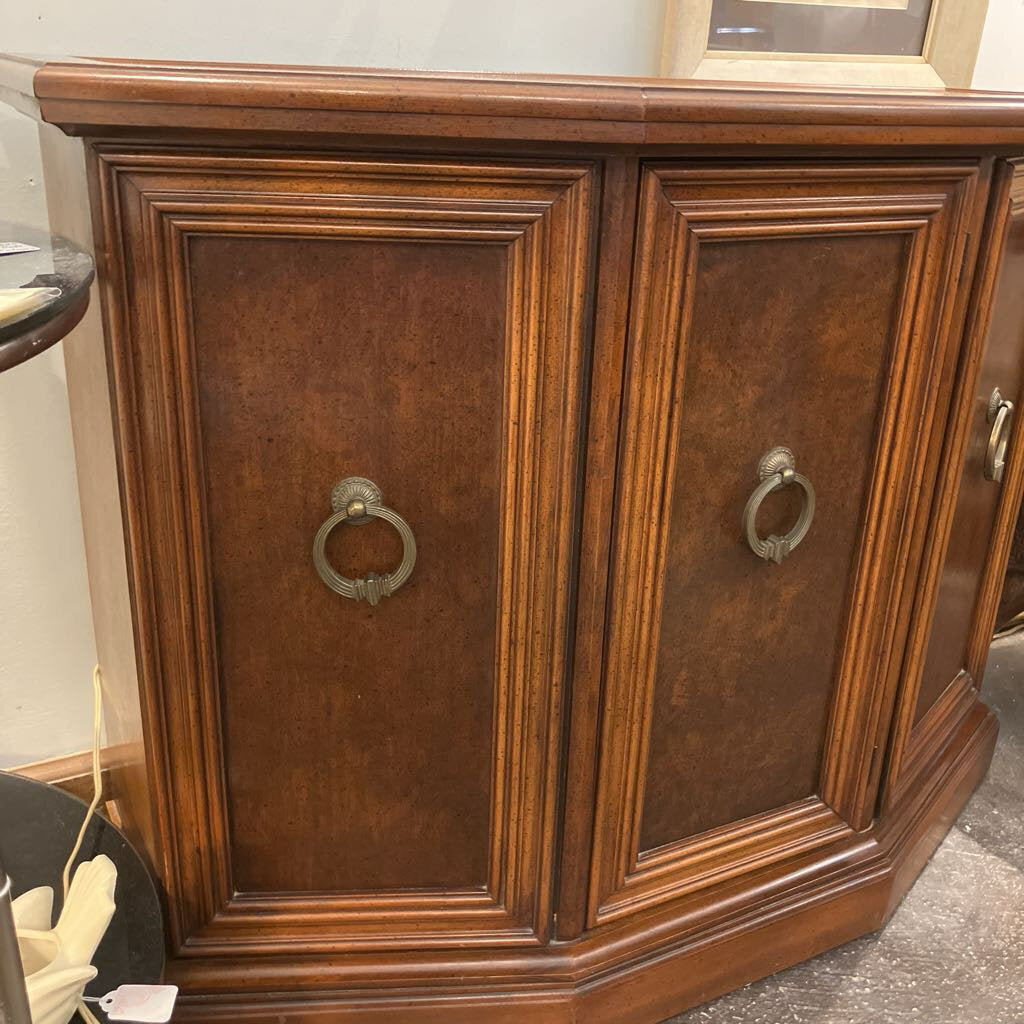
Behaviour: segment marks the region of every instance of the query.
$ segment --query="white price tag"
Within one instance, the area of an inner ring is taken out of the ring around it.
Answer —
[[[16,242],[6,242],[0,241],[0,256],[39,251],[39,247],[37,246]]]
[[[158,985],[124,984],[99,999],[98,1004],[105,1012],[110,1021],[125,1021],[140,1024],[163,1024],[170,1021],[179,987],[172,985]]]

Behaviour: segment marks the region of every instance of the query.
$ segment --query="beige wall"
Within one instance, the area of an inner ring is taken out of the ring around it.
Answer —
[[[95,658],[62,353],[59,346],[0,376],[0,767],[80,750],[90,744],[92,706],[90,675]],[[35,127],[28,119],[12,115],[0,120],[0,219],[45,227],[46,217]]]
[[[14,52],[432,68],[652,75],[657,65],[664,0],[301,0],[287,5],[257,5],[248,0],[155,0],[142,4],[119,0],[21,0],[4,8],[2,49]],[[90,736],[90,673],[94,652],[60,348],[0,377],[0,723],[0,767],[86,748]],[[29,121],[0,109],[0,219],[42,224],[45,214],[35,129]],[[1024,0],[991,0],[975,81],[976,87],[1024,90],[1024,63],[1019,54],[1024,35]]]
[[[983,34],[972,84],[973,88],[1014,91],[1024,91],[1024,0],[990,0]]]

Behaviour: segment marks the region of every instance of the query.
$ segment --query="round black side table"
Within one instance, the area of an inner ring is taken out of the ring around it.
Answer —
[[[33,287],[53,289],[53,293],[41,307],[10,321],[0,321],[0,372],[17,365],[50,347],[69,333],[86,313],[89,301],[89,288],[94,276],[94,262],[89,254],[66,239],[23,227],[0,223],[0,290]],[[5,253],[5,245],[19,243],[35,247],[34,251]]]
[[[100,973],[86,988],[86,995],[101,996],[124,983],[160,983],[164,962],[164,944],[161,906],[156,888],[143,860],[120,831],[97,813],[89,824],[76,865],[104,853],[117,867],[114,915],[92,961]],[[0,860],[11,879],[13,897],[40,885],[53,886],[55,918],[62,905],[61,874],[88,808],[76,797],[52,786],[6,772],[0,772]]]

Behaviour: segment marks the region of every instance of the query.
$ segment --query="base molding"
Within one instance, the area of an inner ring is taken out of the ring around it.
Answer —
[[[16,774],[55,786],[87,802],[93,797],[92,750],[79,752],[16,766],[6,770]],[[110,799],[116,799],[115,768],[118,762],[118,749],[109,746],[102,748],[100,755],[103,792]]]
[[[994,716],[978,702],[941,753],[933,784],[897,805],[841,854],[822,850],[790,876],[787,888],[759,898],[756,881],[747,881],[747,891],[722,900],[738,908],[695,930],[685,911],[676,913],[677,937],[672,939],[672,921],[640,915],[626,927],[598,932],[577,941],[514,953],[476,952],[472,964],[436,961],[406,973],[400,984],[372,957],[362,962],[358,976],[326,958],[289,964],[310,982],[301,992],[270,991],[264,963],[238,961],[218,966],[206,958],[177,957],[169,966],[170,978],[183,986],[176,1020],[244,1024],[324,1024],[327,1019],[370,1024],[401,1019],[422,1024],[580,1024],[651,1024],[882,927],[902,899],[988,768],[999,727]]]

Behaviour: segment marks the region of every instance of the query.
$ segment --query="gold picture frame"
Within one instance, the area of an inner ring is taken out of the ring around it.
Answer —
[[[667,0],[660,73],[666,76],[713,80],[920,88],[969,88],[972,78],[989,0],[933,0],[921,56],[761,52],[712,50],[707,47],[713,0]],[[883,9],[906,8],[906,0],[785,0],[789,3],[823,6],[868,7]],[[755,0],[763,4],[780,0]]]

